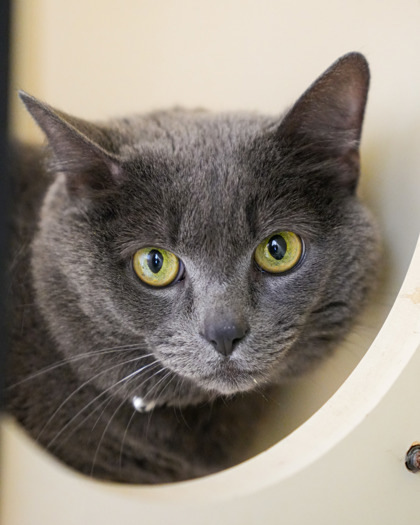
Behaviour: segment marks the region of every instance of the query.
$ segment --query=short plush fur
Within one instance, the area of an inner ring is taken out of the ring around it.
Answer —
[[[243,114],[213,114],[202,111],[171,110],[92,124],[64,114],[23,93],[21,99],[48,138],[49,152],[44,169],[43,151],[33,148],[16,150],[16,219],[11,270],[13,334],[8,393],[10,411],[43,446],[74,468],[100,478],[139,483],[165,482],[195,477],[230,466],[240,459],[259,409],[260,392],[270,385],[299,374],[320,361],[347,332],[374,282],[378,259],[377,234],[369,214],[355,195],[360,170],[358,149],[369,81],[368,65],[361,55],[353,52],[337,61],[303,95],[282,118]],[[302,239],[305,254],[295,267],[279,276],[262,271],[254,260],[255,249],[264,239],[280,231],[293,231]],[[133,255],[144,246],[157,246],[175,253],[183,263],[183,276],[165,288],[153,288],[140,281],[133,269]],[[221,352],[213,340],[233,329],[229,352]],[[133,398],[154,409],[142,413],[133,409]]]

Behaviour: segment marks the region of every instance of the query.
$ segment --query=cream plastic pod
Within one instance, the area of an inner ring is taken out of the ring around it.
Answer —
[[[420,132],[418,51],[420,47],[420,5],[412,0],[402,0],[397,4],[368,0],[345,3],[326,0],[296,2],[225,0],[197,3],[193,0],[121,2],[116,10],[114,0],[103,0],[98,18],[98,1],[60,2],[53,0],[16,0],[16,10],[25,29],[16,45],[20,56],[14,85],[80,117],[95,118],[174,105],[205,106],[214,109],[256,109],[274,114],[303,91],[327,67],[342,54],[355,49],[366,54],[372,68],[372,83],[362,141],[362,196],[377,217],[384,236],[385,271],[379,289],[344,343],[320,368],[284,388],[268,409],[258,434],[254,457],[231,469],[196,481],[152,487],[118,485],[94,481],[67,469],[32,442],[13,421],[5,417],[1,423],[2,452],[0,521],[2,525],[165,525],[279,525],[394,525],[398,523],[419,524],[420,473],[411,473],[405,466],[405,456],[412,443],[420,440],[420,241],[414,247],[420,232]],[[24,131],[19,135],[33,139],[28,117],[21,110],[15,125]],[[133,69],[133,48],[137,63]]]
[[[420,476],[409,472],[404,465],[406,452],[412,442],[420,439],[420,422],[417,409],[419,397],[420,353],[415,351],[420,347],[420,245],[419,241],[402,287],[387,318],[368,351],[354,371],[338,390],[316,413],[289,435],[271,448],[242,464],[224,472],[195,481],[154,487],[130,487],[91,481],[64,468],[40,450],[10,421],[3,422],[2,524],[11,525],[54,524],[59,520],[60,525],[87,523],[115,524],[200,523],[252,524],[307,523],[316,515],[316,523],[338,523],[342,525],[360,523],[396,524],[401,517],[416,523],[418,515],[416,502],[420,489]]]

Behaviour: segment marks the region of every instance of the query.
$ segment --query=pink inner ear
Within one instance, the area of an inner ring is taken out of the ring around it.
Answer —
[[[120,164],[112,160],[108,159],[107,164],[113,180],[117,185],[122,184],[126,179],[126,175],[124,171],[121,167]]]

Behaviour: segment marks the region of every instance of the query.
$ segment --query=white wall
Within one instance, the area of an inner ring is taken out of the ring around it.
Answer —
[[[26,89],[56,105],[91,118],[176,104],[189,106],[202,105],[214,109],[253,108],[277,113],[287,104],[338,56],[352,50],[359,50],[367,55],[373,70],[372,98],[369,109],[370,119],[386,123],[390,117],[403,117],[412,122],[414,118],[412,102],[418,99],[420,80],[419,55],[420,47],[420,6],[417,0],[386,1],[382,0],[355,0],[351,2],[324,0],[313,1],[265,0],[102,0],[65,1],[59,0],[16,0],[17,27],[15,35],[17,66],[13,87]]]

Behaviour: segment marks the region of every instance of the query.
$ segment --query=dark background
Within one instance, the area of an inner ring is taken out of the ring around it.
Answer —
[[[5,321],[5,281],[4,276],[5,270],[7,243],[7,219],[9,211],[10,201],[10,188],[8,146],[8,136],[7,132],[8,126],[9,74],[10,28],[10,22],[11,2],[8,0],[0,0],[0,410],[3,405],[3,392],[6,344]]]

